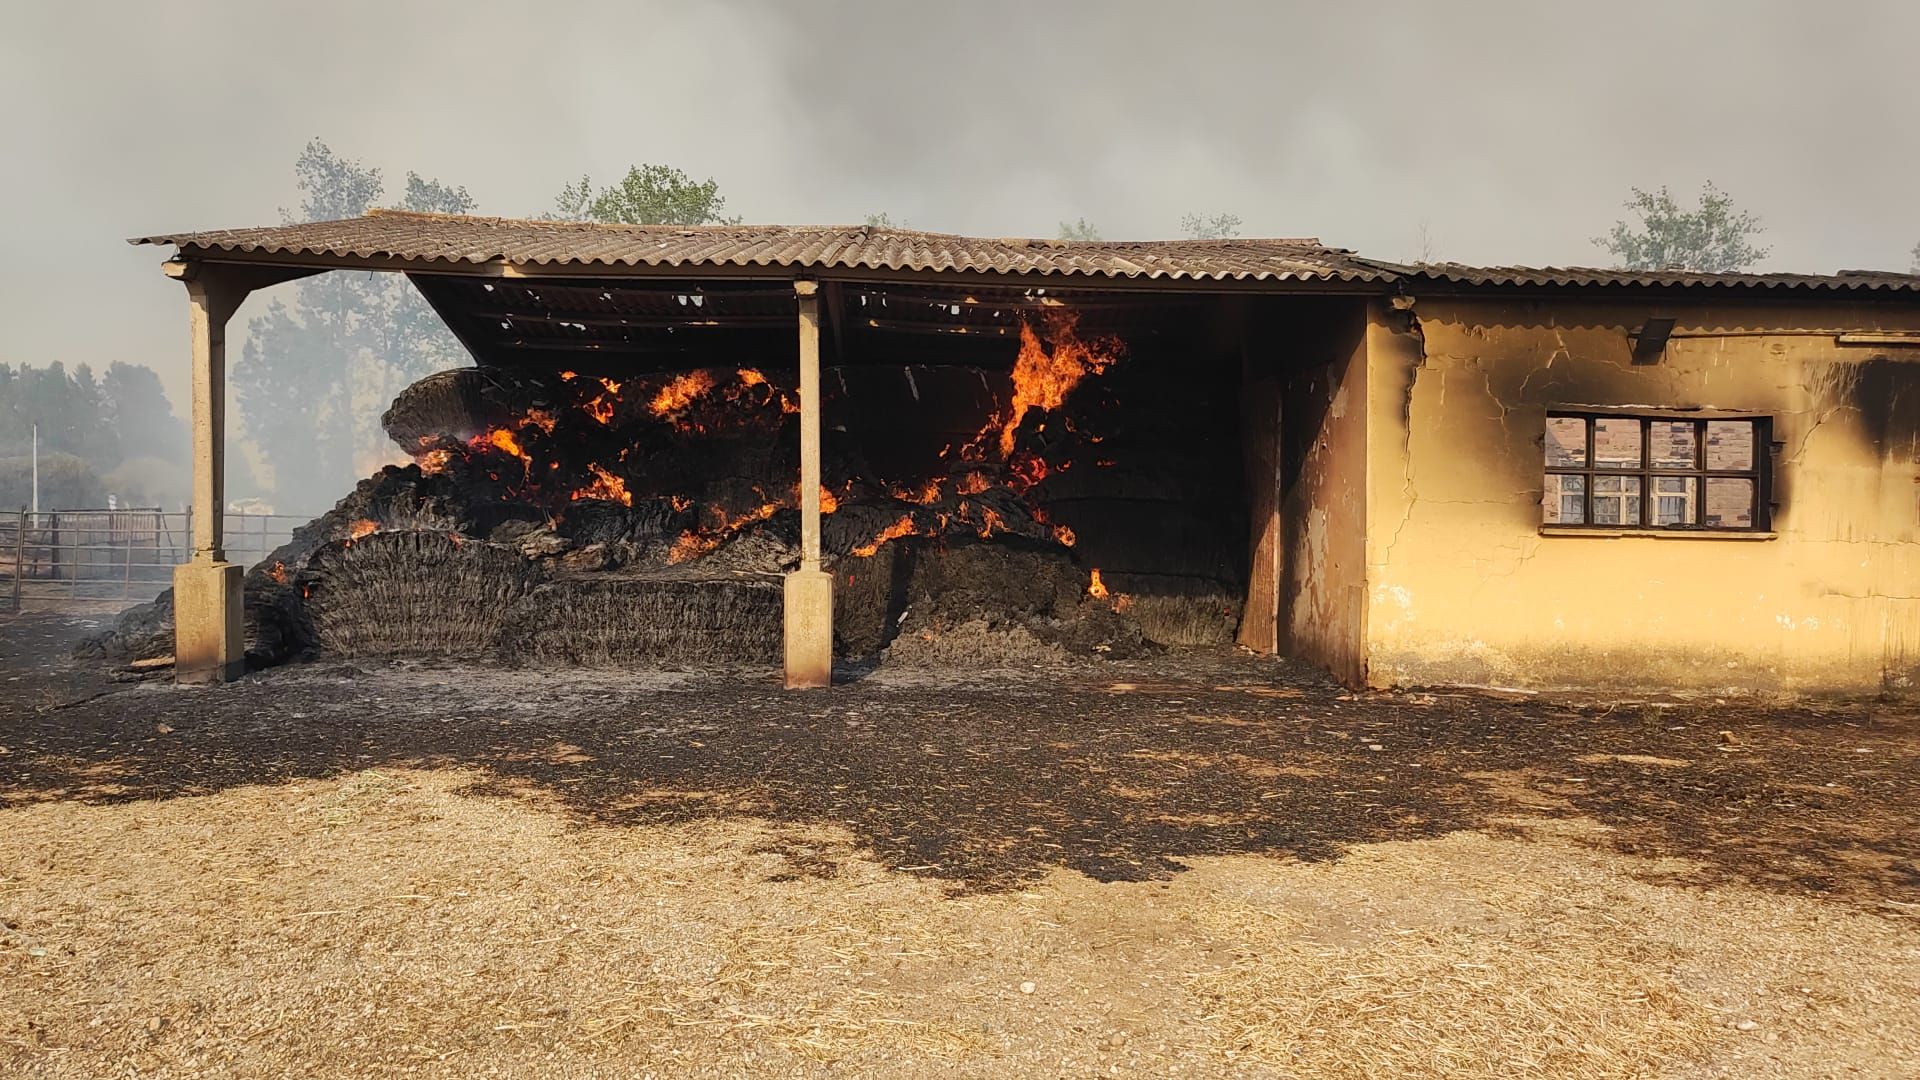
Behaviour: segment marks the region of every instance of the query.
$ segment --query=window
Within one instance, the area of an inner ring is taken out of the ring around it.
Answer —
[[[1771,425],[1766,417],[1641,415],[1568,411],[1551,412],[1546,419],[1544,446],[1545,481],[1542,502],[1542,523],[1559,527],[1742,531],[1766,531],[1770,522],[1768,452]]]

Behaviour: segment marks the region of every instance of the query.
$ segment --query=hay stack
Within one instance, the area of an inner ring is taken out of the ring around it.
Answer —
[[[376,532],[357,540],[337,542],[319,550],[299,577],[314,645],[339,655],[437,655],[479,658],[494,656],[512,608],[546,577],[543,565],[507,547],[465,539],[443,532]]]

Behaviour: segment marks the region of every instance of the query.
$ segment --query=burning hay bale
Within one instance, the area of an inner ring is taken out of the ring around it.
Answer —
[[[246,575],[248,663],[259,668],[307,654],[424,654],[551,664],[774,663],[781,644],[781,576],[799,565],[797,396],[785,373],[719,366],[628,376],[474,368],[432,374],[402,391],[382,418],[388,433],[416,462],[374,475]],[[1177,362],[1117,363],[1126,352],[1117,341],[1078,335],[1072,315],[1053,307],[1022,327],[1011,369],[917,365],[830,368],[824,381],[829,430],[821,495],[824,557],[835,576],[835,654],[908,663],[1051,662],[1070,655],[1126,656],[1159,645],[1231,641],[1244,572],[1237,447],[1161,403],[1196,382]],[[164,594],[85,647],[94,654],[131,660],[172,651],[171,598]],[[1230,387],[1215,411],[1233,416]]]

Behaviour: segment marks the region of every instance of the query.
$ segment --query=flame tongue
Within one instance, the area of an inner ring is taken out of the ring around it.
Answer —
[[[712,373],[704,370],[694,370],[678,376],[661,389],[649,403],[648,408],[657,417],[670,418],[685,411],[698,399],[713,389],[716,381]]]
[[[623,479],[611,473],[597,463],[589,463],[588,470],[596,477],[592,483],[573,492],[570,497],[573,502],[585,499],[598,499],[617,502],[628,506],[632,506],[632,498]]]
[[[1106,340],[1089,343],[1077,336],[1077,316],[1065,309],[1051,309],[1046,313],[1047,335],[1053,346],[1050,352],[1029,322],[1023,321],[1020,330],[1021,345],[1012,373],[1013,392],[1009,416],[998,432],[999,453],[1002,460],[1012,457],[1017,431],[1029,410],[1057,411],[1068,395],[1086,375],[1102,373],[1117,357],[1121,347],[1118,341]]]

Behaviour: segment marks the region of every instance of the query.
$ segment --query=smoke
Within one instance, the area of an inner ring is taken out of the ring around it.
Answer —
[[[1771,269],[1904,268],[1920,227],[1910,178],[1920,173],[1920,110],[1911,108],[1910,42],[1920,39],[1920,8],[1899,4],[1480,5],[1070,4],[428,4],[241,5],[179,2],[126,6],[104,20],[84,5],[16,5],[0,38],[0,92],[22,104],[0,119],[0,143],[17,166],[0,173],[13,257],[0,266],[6,362],[151,363],[175,401],[185,401],[187,337],[181,290],[157,274],[158,251],[125,249],[120,238],[157,229],[268,223],[297,202],[290,163],[311,136],[385,169],[391,186],[410,169],[470,188],[484,213],[537,214],[580,172],[610,180],[638,161],[665,162],[714,179],[748,221],[855,222],[882,210],[926,229],[1050,237],[1061,222],[1086,218],[1108,239],[1173,235],[1186,212],[1234,212],[1245,235],[1310,235],[1391,258],[1408,252],[1422,223],[1444,243],[1434,257],[1483,262],[1590,263],[1630,184],[1691,191],[1710,178],[1767,222]],[[256,296],[234,326],[264,309]]]

